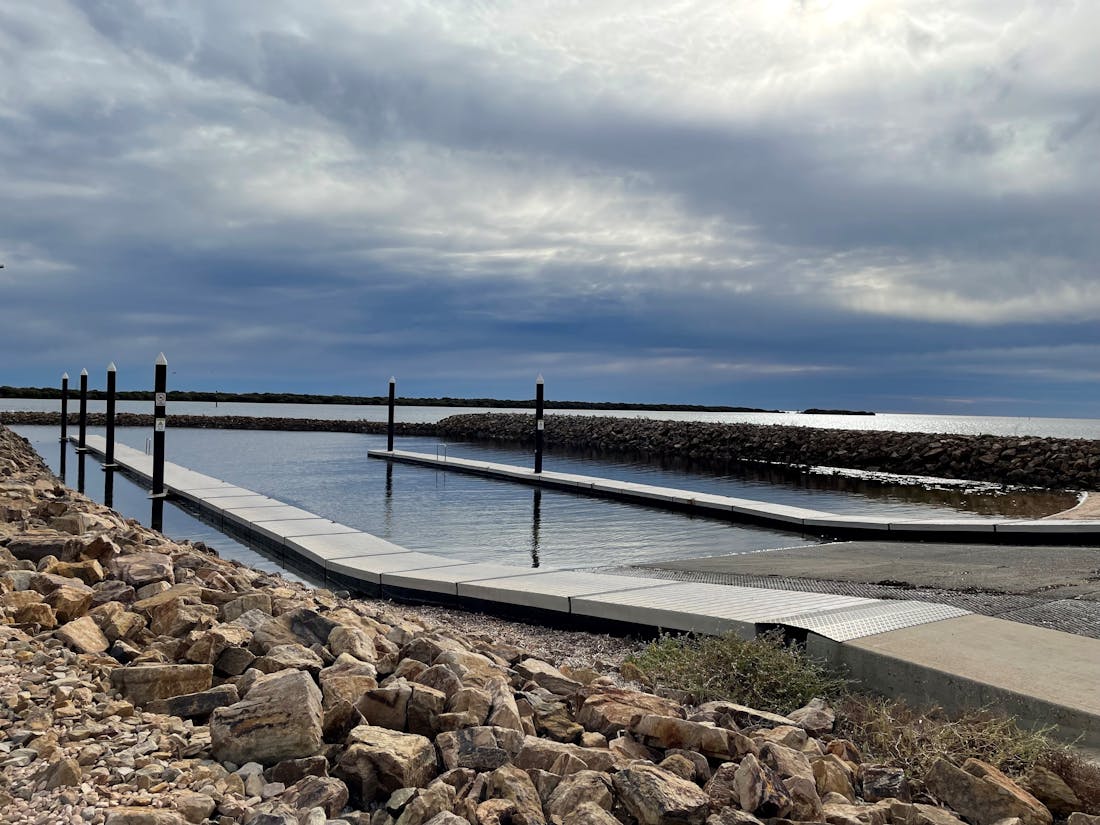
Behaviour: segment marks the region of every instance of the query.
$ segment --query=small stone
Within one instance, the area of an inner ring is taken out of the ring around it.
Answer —
[[[651,764],[635,763],[613,775],[613,785],[623,806],[642,825],[702,825],[706,818],[711,798],[694,784]]]
[[[85,616],[68,622],[55,631],[55,636],[69,647],[81,653],[102,653],[108,650],[109,641],[90,616]]]

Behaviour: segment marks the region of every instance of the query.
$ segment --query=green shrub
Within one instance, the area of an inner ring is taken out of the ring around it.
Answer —
[[[823,665],[804,654],[799,648],[785,645],[782,634],[777,631],[763,634],[748,642],[732,633],[722,636],[663,636],[628,660],[642,671],[654,685],[686,691],[699,701],[724,700],[775,713],[788,713],[804,705],[815,696],[828,698],[838,696],[846,685],[846,681],[830,673]]]

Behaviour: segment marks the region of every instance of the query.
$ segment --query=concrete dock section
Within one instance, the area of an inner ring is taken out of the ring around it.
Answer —
[[[664,579],[466,561],[413,550],[218,479],[170,463],[164,470],[168,493],[205,519],[253,545],[338,586],[368,594],[438,602],[478,610],[499,609],[535,620],[566,620],[595,631],[626,629],[738,634],[746,638],[775,627],[805,642],[810,652],[849,669],[867,688],[920,702],[931,701],[953,708],[995,705],[1036,726],[1057,726],[1057,734],[1100,749],[1100,641],[973,614],[960,607],[902,599],[890,600],[788,589],[741,587]],[[682,492],[714,509],[734,508],[720,497],[636,485],[632,493],[655,502],[677,500]],[[126,473],[149,480],[152,461],[142,452],[118,444],[114,459]],[[590,488],[585,476],[569,476],[562,486],[582,491]],[[106,447],[103,437],[88,436],[89,451],[102,455]],[[778,508],[779,518],[806,518],[787,508]],[[521,480],[525,471],[510,467],[508,472]]]
[[[1100,518],[1047,518],[1032,520],[1009,518],[953,518],[915,519],[839,514],[800,507],[576,474],[545,471],[537,473],[532,469],[512,465],[397,450],[370,450],[371,457],[488,477],[686,512],[709,517],[755,524],[806,535],[846,538],[934,541],[962,541],[991,543],[1100,545]]]

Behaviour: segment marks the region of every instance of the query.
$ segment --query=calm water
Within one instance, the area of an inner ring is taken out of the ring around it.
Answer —
[[[169,429],[167,447],[169,460],[276,498],[411,548],[460,559],[538,566],[591,567],[755,551],[800,545],[812,540],[793,533],[751,527],[550,490],[538,491],[524,485],[367,458],[367,450],[384,447],[384,437],[358,434]],[[705,476],[624,461],[598,461],[549,454],[545,468],[688,488],[836,512],[919,517],[966,516],[960,509],[991,512],[1017,506],[1005,497],[804,477]],[[505,448],[451,442],[445,447],[451,457],[480,457],[527,465],[528,454]],[[56,468],[57,430],[51,427],[17,427]],[[186,517],[180,534],[166,515],[165,532],[178,538],[200,538],[213,546],[209,528]],[[119,428],[118,441],[143,450],[149,431],[142,428]],[[440,445],[437,439],[405,438],[397,446],[434,454]],[[148,503],[140,499],[132,516],[146,518]],[[74,485],[74,462],[68,461],[68,484]],[[1046,501],[1049,512],[1060,508]]]
[[[799,413],[728,413],[592,410],[565,410],[560,414],[648,418],[662,420],[683,420],[734,423],[772,424],[859,430],[883,430],[907,432],[929,432],[968,435],[988,434],[997,435],[1100,439],[1100,419],[1079,419],[967,416],[880,413],[874,416],[810,415]],[[226,402],[170,402],[169,413],[196,415],[225,415],[383,421],[387,418],[385,406],[358,405],[259,404]],[[409,422],[434,422],[451,415],[490,412],[524,412],[514,409],[431,407],[399,407],[397,413],[398,420]],[[0,410],[58,411],[60,402],[56,400],[22,399],[0,399]],[[118,403],[118,411],[152,413],[152,402],[123,401]],[[104,412],[104,401],[89,401],[89,411]],[[76,403],[70,401],[70,411],[76,411]]]

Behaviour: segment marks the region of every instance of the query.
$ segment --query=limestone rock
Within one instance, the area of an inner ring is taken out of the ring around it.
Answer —
[[[215,709],[235,704],[239,701],[238,691],[233,684],[225,684],[202,691],[150,702],[145,707],[149,712],[166,714],[184,718],[204,720],[212,714]]]
[[[808,758],[800,751],[775,743],[768,742],[760,748],[759,757],[762,763],[773,769],[778,776],[784,779],[795,777],[802,777],[814,784],[815,779],[812,767]]]
[[[629,726],[635,716],[651,715],[684,718],[685,714],[681,705],[672,701],[650,694],[618,688],[608,687],[588,697],[578,711],[576,721],[587,730],[603,734],[610,739]]]
[[[75,758],[62,758],[49,765],[44,775],[45,788],[48,790],[67,786],[71,787],[79,785],[83,775],[81,767]]]
[[[377,661],[377,652],[375,648],[373,638],[360,628],[340,625],[332,629],[326,644],[335,656],[339,656],[346,653],[354,658],[364,662],[373,663]]]
[[[861,776],[862,798],[869,802],[875,802],[890,798],[894,798],[904,802],[911,801],[911,791],[903,769],[882,765],[864,764],[861,769]]]
[[[707,818],[706,825],[764,825],[761,820],[749,813],[731,808],[725,808]]]
[[[811,759],[811,763],[818,792],[823,797],[828,793],[836,793],[844,797],[850,802],[854,802],[856,797],[854,785],[855,773],[851,766],[834,754],[828,754],[824,756]]]
[[[162,809],[157,809],[145,807],[119,807],[108,811],[104,825],[186,825],[185,821],[179,813]]]
[[[822,801],[817,791],[815,781],[811,778],[800,776],[792,776],[781,780],[790,795],[792,802],[789,817],[796,820],[810,822],[823,820],[824,814]]]
[[[1067,817],[1072,813],[1080,811],[1084,806],[1076,794],[1065,782],[1062,778],[1045,767],[1037,765],[1031,768],[1023,783],[1024,788],[1046,806],[1057,817]]]
[[[480,773],[492,771],[512,760],[523,749],[524,737],[518,732],[510,729],[485,726],[478,726],[455,731],[441,732],[434,740],[445,770],[460,768],[470,768]]]
[[[711,798],[695,785],[651,764],[635,763],[614,774],[613,785],[623,806],[642,825],[702,825],[706,819]]]
[[[1100,825],[1100,816],[1096,815],[1091,815],[1080,812],[1076,812],[1068,816],[1067,825]]]
[[[516,765],[526,770],[537,769],[557,773],[555,766],[559,759],[570,757],[584,768],[600,772],[610,771],[615,764],[615,757],[609,750],[594,748],[586,748],[576,745],[555,742],[528,735],[524,737],[522,747],[513,760]]]
[[[307,673],[293,669],[259,677],[241,702],[214,710],[210,723],[211,746],[215,759],[242,764],[253,761],[268,765],[287,759],[311,756],[319,752],[323,744],[322,733],[323,714],[320,691]]]
[[[521,732],[525,730],[520,717],[519,710],[510,686],[501,678],[489,680],[485,687],[492,701],[490,713],[487,718],[487,724],[494,726],[510,728]]]
[[[203,691],[210,688],[212,680],[212,666],[199,664],[179,665],[163,664],[115,668],[111,674],[112,684],[128,699],[136,705],[142,706],[154,700]]]
[[[426,788],[416,791],[414,797],[410,799],[398,816],[395,825],[423,825],[427,822],[433,821],[442,814],[446,813],[451,814],[455,804],[457,795],[455,788],[443,782],[435,781]]]
[[[898,801],[892,801],[890,805],[891,821],[896,825],[965,825],[963,821],[945,809],[931,805]]]
[[[944,759],[937,759],[925,779],[930,792],[977,825],[992,825],[999,820],[1018,816],[1025,825],[1050,825],[1053,819],[1049,810],[1033,796],[992,766],[975,759],[968,759],[961,770]]]
[[[322,691],[324,707],[327,709],[343,701],[355,704],[368,692],[378,687],[376,669],[373,664],[357,659],[346,653],[341,653],[332,665],[320,671],[318,680]]]
[[[324,664],[320,656],[308,648],[298,643],[271,646],[265,655],[256,659],[252,666],[264,673],[274,673],[282,670],[291,669],[306,671],[316,678]]]
[[[734,774],[734,784],[737,790],[740,807],[759,816],[770,817],[783,817],[790,813],[793,807],[793,800],[782,780],[774,771],[751,754],[747,754],[740,763]]]
[[[113,578],[121,580],[136,588],[152,583],[164,581],[170,584],[175,584],[174,572],[171,558],[166,554],[151,552],[143,552],[117,556],[107,559],[107,566]]]
[[[545,812],[551,817],[564,817],[570,812],[586,802],[594,804],[609,812],[614,804],[611,779],[608,774],[587,770],[583,770],[562,779],[546,801]]]
[[[92,596],[92,590],[81,583],[79,587],[68,585],[62,585],[54,588],[45,594],[44,602],[53,609],[58,621],[66,623],[83,616],[91,606]]]
[[[816,737],[831,732],[835,723],[835,715],[824,699],[815,698],[804,707],[790,713],[788,717],[811,735]]]
[[[192,791],[181,791],[172,798],[172,807],[189,823],[201,823],[213,814],[216,807],[216,801],[209,795]]]
[[[594,802],[583,802],[561,816],[562,825],[621,825],[620,821],[601,806]]]
[[[291,807],[300,811],[308,811],[314,808],[322,808],[328,817],[335,818],[347,803],[349,796],[348,787],[337,778],[314,776],[310,775],[303,778],[285,790],[281,797],[281,801]]]
[[[732,760],[757,750],[751,739],[737,732],[675,717],[651,715],[645,715],[629,726],[629,730],[645,745],[663,749],[676,748],[696,751],[714,759],[723,760]]]
[[[534,718],[535,729],[537,734],[561,742],[578,742],[585,732],[582,726],[574,722],[566,705],[560,701],[549,702],[532,697],[531,701]]]
[[[109,646],[108,640],[90,616],[82,616],[63,625],[55,631],[55,636],[70,648],[82,653],[102,653],[108,650]]]
[[[516,664],[515,669],[523,678],[534,682],[551,693],[560,696],[570,696],[580,690],[584,685],[566,676],[560,670],[545,662],[534,658],[527,658]]]
[[[492,797],[510,801],[515,806],[514,821],[520,821],[527,825],[544,825],[545,821],[540,798],[531,779],[525,771],[513,765],[503,765],[487,776],[488,791]]]
[[[348,786],[352,796],[365,805],[375,800],[380,793],[388,794],[400,788],[413,787],[425,787],[436,775],[436,753],[431,741],[420,735],[403,733],[371,725],[363,725],[354,729],[348,736],[349,748],[339,757],[335,772]]]

